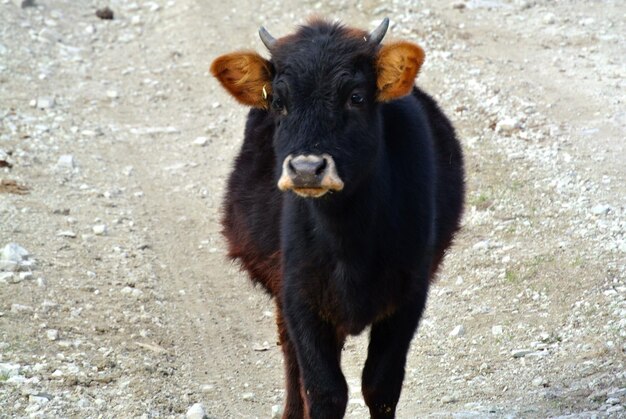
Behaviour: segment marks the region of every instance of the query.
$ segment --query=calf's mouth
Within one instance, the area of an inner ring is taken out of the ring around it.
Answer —
[[[340,191],[344,188],[344,183],[337,173],[336,167],[333,157],[327,154],[319,155],[288,155],[283,162],[282,168],[282,172],[277,185],[280,190],[285,191],[290,190],[302,197],[309,198],[318,198],[324,195],[330,191]]]

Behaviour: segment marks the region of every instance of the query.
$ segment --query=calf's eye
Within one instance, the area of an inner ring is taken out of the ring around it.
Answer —
[[[272,103],[272,107],[275,111],[279,112],[283,111],[284,107],[284,105],[282,101],[279,97],[274,97]]]
[[[357,93],[353,93],[350,98],[350,104],[354,106],[359,106],[364,104],[365,100],[365,99],[361,94]]]

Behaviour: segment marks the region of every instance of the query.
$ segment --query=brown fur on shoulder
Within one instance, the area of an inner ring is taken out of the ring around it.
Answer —
[[[271,64],[257,53],[253,52],[236,52],[220,56],[214,60],[211,66],[210,71],[220,82],[225,89],[242,104],[258,108],[267,108],[268,104],[267,99],[271,92]]]
[[[379,51],[376,64],[378,76],[377,80],[378,94],[378,100],[385,102],[407,95],[411,92],[414,84],[414,80],[420,68],[424,61],[425,55],[423,50],[419,45],[404,41],[401,41],[383,45]]]

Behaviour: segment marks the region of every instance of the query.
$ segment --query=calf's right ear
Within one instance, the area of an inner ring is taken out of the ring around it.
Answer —
[[[229,54],[223,55],[215,59],[210,68],[212,75],[217,78],[222,85],[236,100],[245,105],[260,108],[268,108],[268,96],[271,92],[271,80],[272,74],[270,62],[266,60],[258,54],[254,52],[236,52]]]

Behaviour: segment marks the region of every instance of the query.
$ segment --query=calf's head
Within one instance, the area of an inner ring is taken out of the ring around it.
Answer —
[[[218,57],[211,65],[211,72],[234,98],[245,105],[266,110],[273,119],[275,127],[273,144],[280,174],[277,185],[282,191],[290,190],[303,197],[318,198],[330,192],[353,191],[371,174],[382,145],[381,125],[379,111],[380,103],[396,99],[411,93],[415,77],[424,60],[423,50],[417,45],[407,42],[380,43],[388,27],[388,19],[384,19],[380,26],[371,33],[315,19],[291,35],[276,40],[262,27],[259,32],[262,40],[271,53],[271,59],[267,60],[255,52],[236,52]]]

